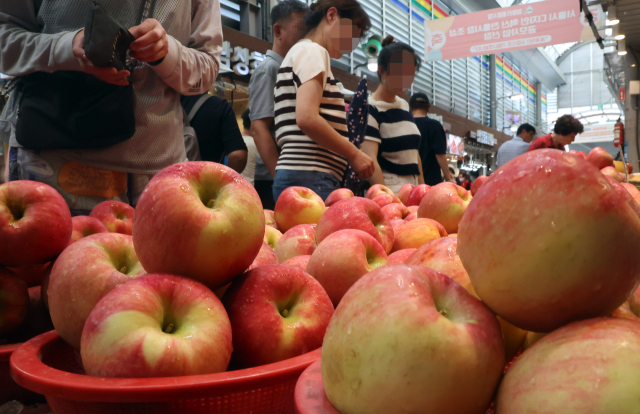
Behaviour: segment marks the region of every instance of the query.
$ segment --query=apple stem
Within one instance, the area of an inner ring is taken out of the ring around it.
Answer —
[[[165,332],[166,333],[171,333],[173,329],[174,325],[172,324],[170,324],[166,327]]]
[[[214,207],[215,199],[211,199],[207,204],[208,209],[209,208],[213,208]]]
[[[439,311],[440,314],[444,316],[448,315],[447,314],[447,311],[443,309]]]
[[[289,312],[287,309],[284,309],[282,312],[282,316],[286,318],[288,316]]]
[[[123,266],[120,270],[121,273],[126,274],[127,271],[127,267],[125,266]]]

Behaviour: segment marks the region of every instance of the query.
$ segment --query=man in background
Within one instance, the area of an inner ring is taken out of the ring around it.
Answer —
[[[255,180],[254,185],[263,203],[263,208],[272,210],[275,206],[272,189],[275,170],[279,155],[275,139],[274,119],[275,115],[275,101],[274,92],[278,70],[284,58],[292,46],[306,35],[303,19],[308,11],[308,5],[298,0],[282,0],[271,11],[274,39],[273,49],[268,51],[264,60],[252,75],[249,87],[249,98],[251,125],[251,133],[258,151],[259,155],[256,161]]]
[[[255,169],[258,152],[250,130],[251,127],[250,114],[249,108],[243,112],[241,117],[243,122],[243,127],[242,136],[248,151],[246,166],[245,167],[241,174],[245,178],[254,186]]]
[[[566,151],[566,146],[573,142],[578,134],[584,132],[584,128],[581,122],[572,116],[570,115],[564,115],[557,120],[552,133],[537,139],[531,144],[528,150],[529,151],[548,148]]]
[[[536,129],[532,125],[525,123],[519,127],[516,134],[517,136],[503,144],[499,149],[497,155],[496,165],[500,167],[516,157],[525,153],[528,149],[536,134]]]
[[[422,162],[424,180],[425,184],[432,186],[439,184],[444,180],[450,182],[456,182],[450,172],[448,162],[446,156],[447,144],[445,131],[442,125],[437,121],[427,116],[431,106],[427,95],[423,93],[415,93],[411,98],[409,103],[417,126],[421,134],[421,140],[419,152]]]

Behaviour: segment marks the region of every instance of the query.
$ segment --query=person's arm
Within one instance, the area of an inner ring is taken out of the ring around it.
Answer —
[[[298,88],[296,99],[297,103],[295,112],[298,128],[315,142],[321,146],[346,158],[353,168],[358,174],[360,178],[366,179],[372,176],[374,172],[374,163],[372,159],[361,151],[352,143],[339,134],[321,115],[319,111],[323,92],[323,80],[325,76],[324,71],[310,80],[304,83]]]
[[[249,85],[249,104],[251,124],[251,132],[258,151],[264,164],[267,168],[271,176],[275,178],[277,164],[279,156],[277,147],[271,132],[271,128],[273,124],[275,115],[275,103],[274,92],[275,84],[274,80],[266,71],[258,70],[251,78]]]
[[[446,155],[447,148],[446,133],[443,126],[440,123],[434,124],[433,132],[432,148],[436,156],[437,161],[442,171],[445,181],[452,182],[452,178],[450,172]]]
[[[242,173],[246,167],[248,155],[248,150],[237,150],[232,152],[227,155],[227,162],[228,166],[237,172]]]
[[[380,184],[385,186],[385,183],[381,168],[377,160],[377,156],[379,148],[379,144],[377,142],[369,140],[365,140],[361,145],[361,150],[373,160],[374,164],[374,171],[372,176],[368,180],[371,185]]]
[[[277,148],[270,131],[270,128],[273,122],[273,118],[263,118],[251,122],[251,132],[258,151],[264,163],[271,175],[275,178],[276,168],[279,156]]]
[[[443,175],[445,179],[445,181],[452,182],[456,182],[452,178],[450,173],[447,159],[445,154],[437,154],[436,157],[439,165],[443,173]]]
[[[418,153],[418,163],[420,174],[419,172],[418,182],[419,186],[421,184],[425,184],[423,170],[422,161],[420,155]]]
[[[163,62],[151,67],[162,80],[172,88],[183,95],[194,95],[201,94],[209,89],[216,80],[219,70],[223,39],[219,0],[197,0],[193,5],[190,11],[192,17],[190,39],[186,46],[167,34],[159,23],[153,19],[148,19],[140,25],[130,29],[136,40],[131,46],[132,56],[146,62],[154,62],[161,58]],[[193,2],[180,2],[182,8]]]

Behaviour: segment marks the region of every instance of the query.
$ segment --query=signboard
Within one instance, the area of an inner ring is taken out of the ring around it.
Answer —
[[[477,133],[477,142],[481,144],[487,145],[493,147],[497,142],[498,141],[494,139],[494,135],[490,133],[483,130],[478,130]]]
[[[607,124],[603,125],[584,125],[584,132],[579,135],[575,140],[575,143],[581,143],[604,142],[613,142],[614,138],[614,124]]]
[[[425,21],[425,55],[428,61],[448,60],[509,51],[535,48],[571,42],[594,40],[593,32],[580,10],[580,2],[573,0],[549,0],[540,2],[498,9],[492,9],[474,13],[463,14],[442,19]],[[605,26],[605,16],[601,6],[588,7],[593,15],[596,26]]]
[[[463,156],[464,154],[464,142],[463,138],[451,134],[447,134],[447,151],[449,154]]]
[[[626,91],[625,87],[620,87],[619,90],[619,101],[621,102],[625,102],[626,98]]]
[[[221,59],[221,65],[230,68],[238,75],[244,76],[246,75],[253,74],[258,65],[263,61],[266,56],[261,53],[253,51],[255,52],[250,53],[248,48],[243,48],[239,46],[232,47],[229,41],[224,41]]]

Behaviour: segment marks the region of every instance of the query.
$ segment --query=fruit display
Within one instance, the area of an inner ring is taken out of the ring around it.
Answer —
[[[354,197],[354,194],[352,190],[346,188],[342,188],[332,192],[325,201],[325,207],[329,207],[334,204],[343,199]]]
[[[441,224],[434,220],[428,219],[414,219],[394,228],[395,237],[392,252],[408,249],[416,249],[435,239],[447,236],[447,232]]]
[[[107,228],[109,232],[130,235],[132,234],[132,229],[135,212],[134,208],[122,202],[109,200],[98,204],[93,209],[89,216],[98,219]]]
[[[311,190],[304,187],[290,187],[283,191],[276,203],[274,214],[278,229],[285,232],[297,225],[304,224],[316,224],[326,209],[324,201],[316,194]]]
[[[458,225],[471,201],[472,197],[470,192],[461,187],[449,182],[443,182],[431,188],[420,201],[417,218],[426,218],[435,220],[443,225],[447,233],[458,233]]]
[[[72,218],[72,233],[71,237],[70,244],[76,242],[82,238],[87,237],[94,234],[102,233],[106,233],[110,232],[107,228],[101,221],[94,217],[86,216],[77,216]]]
[[[276,255],[280,263],[282,263],[294,257],[302,255],[311,255],[317,246],[316,239],[316,225],[310,224],[302,224],[293,227],[286,232],[279,240],[274,249]]]

